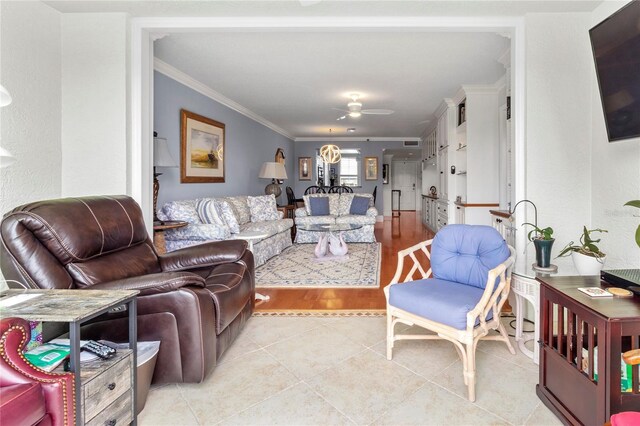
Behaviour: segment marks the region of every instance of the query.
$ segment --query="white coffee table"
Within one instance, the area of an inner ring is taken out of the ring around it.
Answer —
[[[254,231],[247,231],[232,235],[232,239],[239,239],[246,240],[249,245],[249,250],[253,252],[253,246],[254,242],[265,238],[269,236],[268,232]],[[266,301],[270,300],[270,296],[255,292],[255,296],[256,300],[262,301]]]

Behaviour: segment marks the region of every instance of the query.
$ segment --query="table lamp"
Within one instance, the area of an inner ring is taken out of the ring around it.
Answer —
[[[262,166],[259,174],[259,178],[268,179],[272,179],[272,183],[268,184],[265,188],[265,194],[269,195],[273,194],[277,198],[281,195],[282,191],[279,185],[278,186],[277,180],[287,179],[287,175],[286,170],[283,164],[275,162],[264,162]]]
[[[178,166],[169,151],[167,140],[164,138],[154,137],[154,172],[153,195],[153,221],[158,222],[159,220],[157,216],[157,199],[159,191],[159,182],[157,178],[163,173],[156,173],[156,167],[170,167],[174,168]]]

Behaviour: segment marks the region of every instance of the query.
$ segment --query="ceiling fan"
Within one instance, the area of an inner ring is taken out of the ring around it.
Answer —
[[[359,118],[362,114],[369,115],[389,115],[394,113],[394,111],[389,109],[362,109],[362,103],[358,101],[360,94],[354,93],[350,95],[352,101],[347,104],[349,110],[345,110],[336,108],[333,109],[347,113],[336,120],[338,121],[342,120],[348,117],[355,118]]]

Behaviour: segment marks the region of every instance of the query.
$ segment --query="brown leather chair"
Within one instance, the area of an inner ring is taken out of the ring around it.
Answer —
[[[60,289],[138,289],[140,293],[137,299],[138,321],[138,339],[142,341],[160,340],[161,344],[154,376],[154,383],[201,382],[214,367],[218,359],[231,344],[253,312],[255,304],[254,260],[245,240],[214,242],[188,247],[159,256],[147,233],[140,208],[132,198],[125,196],[102,196],[96,197],[68,198],[30,203],[17,208],[5,215],[0,226],[1,269],[6,279],[19,281],[27,288]],[[83,328],[82,337],[126,341],[128,334],[126,312],[115,312]]]

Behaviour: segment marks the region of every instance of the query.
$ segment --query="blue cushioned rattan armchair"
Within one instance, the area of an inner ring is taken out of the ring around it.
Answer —
[[[500,311],[510,291],[511,270],[514,263],[515,253],[496,230],[488,226],[460,225],[449,225],[441,229],[434,238],[399,252],[397,271],[391,282],[384,290],[387,301],[387,358],[391,361],[394,342],[398,340],[433,339],[446,339],[454,344],[462,361],[464,372],[464,381],[468,388],[469,401],[475,401],[475,351],[479,340],[498,340],[505,343],[511,353],[516,354],[500,321]],[[420,326],[435,333],[425,335],[395,335],[394,330],[397,323]],[[425,271],[423,264],[428,259],[431,268]],[[410,270],[402,280],[406,266]],[[497,330],[498,334],[489,334],[490,330]],[[420,276],[418,280],[413,277],[417,272]]]

